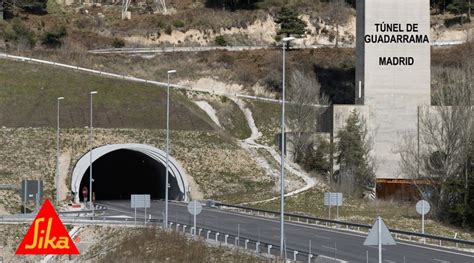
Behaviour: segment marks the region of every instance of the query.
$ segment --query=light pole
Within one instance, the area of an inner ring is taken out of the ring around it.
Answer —
[[[90,170],[89,177],[89,181],[90,179],[89,186],[89,201],[91,205],[92,213],[92,218],[94,219],[95,214],[93,202],[92,198],[93,196],[92,186],[93,178],[92,174],[93,152],[93,101],[93,95],[97,94],[99,92],[95,91],[91,91],[93,92],[90,92],[90,133],[89,137],[90,151],[90,163],[89,172]]]
[[[165,190],[165,211],[164,228],[168,228],[168,193],[169,191],[168,186],[169,182],[168,184],[169,162],[169,115],[170,93],[170,75],[176,73],[176,70],[168,70],[167,73],[168,80],[167,91],[166,117],[166,159]]]
[[[60,101],[64,99],[64,97],[58,97],[57,100],[57,125],[56,144],[57,151],[56,166],[56,207],[58,207],[59,203],[59,169],[60,163],[59,165],[60,151]]]
[[[286,44],[295,39],[294,37],[287,37],[282,39],[283,61],[282,89],[282,101],[281,124],[281,165],[280,170],[281,168],[280,185],[281,191],[280,214],[280,256],[283,257],[285,249],[284,247],[285,241],[284,243],[285,238],[284,225],[284,204],[285,184],[284,180],[285,172],[284,174],[285,152],[286,149],[285,144],[285,85],[285,52]]]

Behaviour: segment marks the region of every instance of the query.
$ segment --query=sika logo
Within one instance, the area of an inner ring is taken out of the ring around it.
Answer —
[[[53,207],[48,199],[46,199],[43,205],[26,234],[23,240],[17,249],[16,254],[80,254]]]

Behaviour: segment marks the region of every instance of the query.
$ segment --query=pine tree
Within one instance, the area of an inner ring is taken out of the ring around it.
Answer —
[[[339,172],[339,178],[337,178],[338,185],[342,187],[342,189],[355,196],[362,197],[366,191],[372,190],[375,182],[375,176],[372,163],[369,156],[370,147],[368,141],[367,130],[364,123],[360,120],[359,114],[354,109],[346,121],[344,129],[340,130],[337,135],[338,142],[337,145],[337,155],[336,157],[337,163],[340,167]]]
[[[294,35],[299,36],[305,34],[306,31],[305,26],[306,28],[306,23],[298,17],[298,15],[292,10],[285,7],[282,7],[280,11],[278,13],[275,19],[275,23],[279,24],[280,28],[278,30],[278,34],[286,34],[287,36]]]

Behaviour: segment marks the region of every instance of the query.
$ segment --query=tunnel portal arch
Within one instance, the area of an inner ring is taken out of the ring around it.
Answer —
[[[158,148],[143,144],[111,144],[98,147],[92,150],[93,176],[93,189],[96,195],[96,199],[129,199],[130,194],[151,194],[152,199],[159,199],[164,198],[164,181],[166,158],[166,153]],[[186,172],[176,160],[170,156],[169,159],[169,198],[176,200],[185,201],[189,200],[189,189]],[[89,171],[91,152],[89,151],[79,159],[74,167],[71,178],[71,190],[74,196],[74,201],[79,202],[82,198],[80,193],[83,186],[89,187]],[[137,169],[137,173],[132,173],[133,169]]]

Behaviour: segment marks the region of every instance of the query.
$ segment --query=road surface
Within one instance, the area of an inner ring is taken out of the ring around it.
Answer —
[[[369,262],[377,262],[377,247],[363,246],[366,235],[352,232],[340,231],[322,227],[293,223],[285,223],[287,248],[294,250],[309,252],[309,243],[311,239],[311,253],[330,257],[334,257],[351,262],[366,262],[366,254],[368,250]],[[197,218],[197,226],[237,236],[238,229],[241,239],[246,238],[259,240],[263,243],[279,244],[279,218],[272,219],[234,213],[213,208],[204,208],[202,213]],[[397,246],[383,246],[383,262],[411,262],[422,263],[427,262],[474,263],[474,254],[466,252],[412,243],[397,241]],[[169,221],[192,226],[192,217],[187,211],[185,203],[169,203]],[[108,213],[112,215],[128,215],[133,218],[134,210],[130,208],[130,201],[124,200],[117,200],[113,201],[100,201],[99,203],[108,207]],[[152,201],[152,207],[146,211],[152,214],[152,218],[162,218],[165,204],[161,201]],[[143,218],[143,210],[139,210],[137,214]]]

